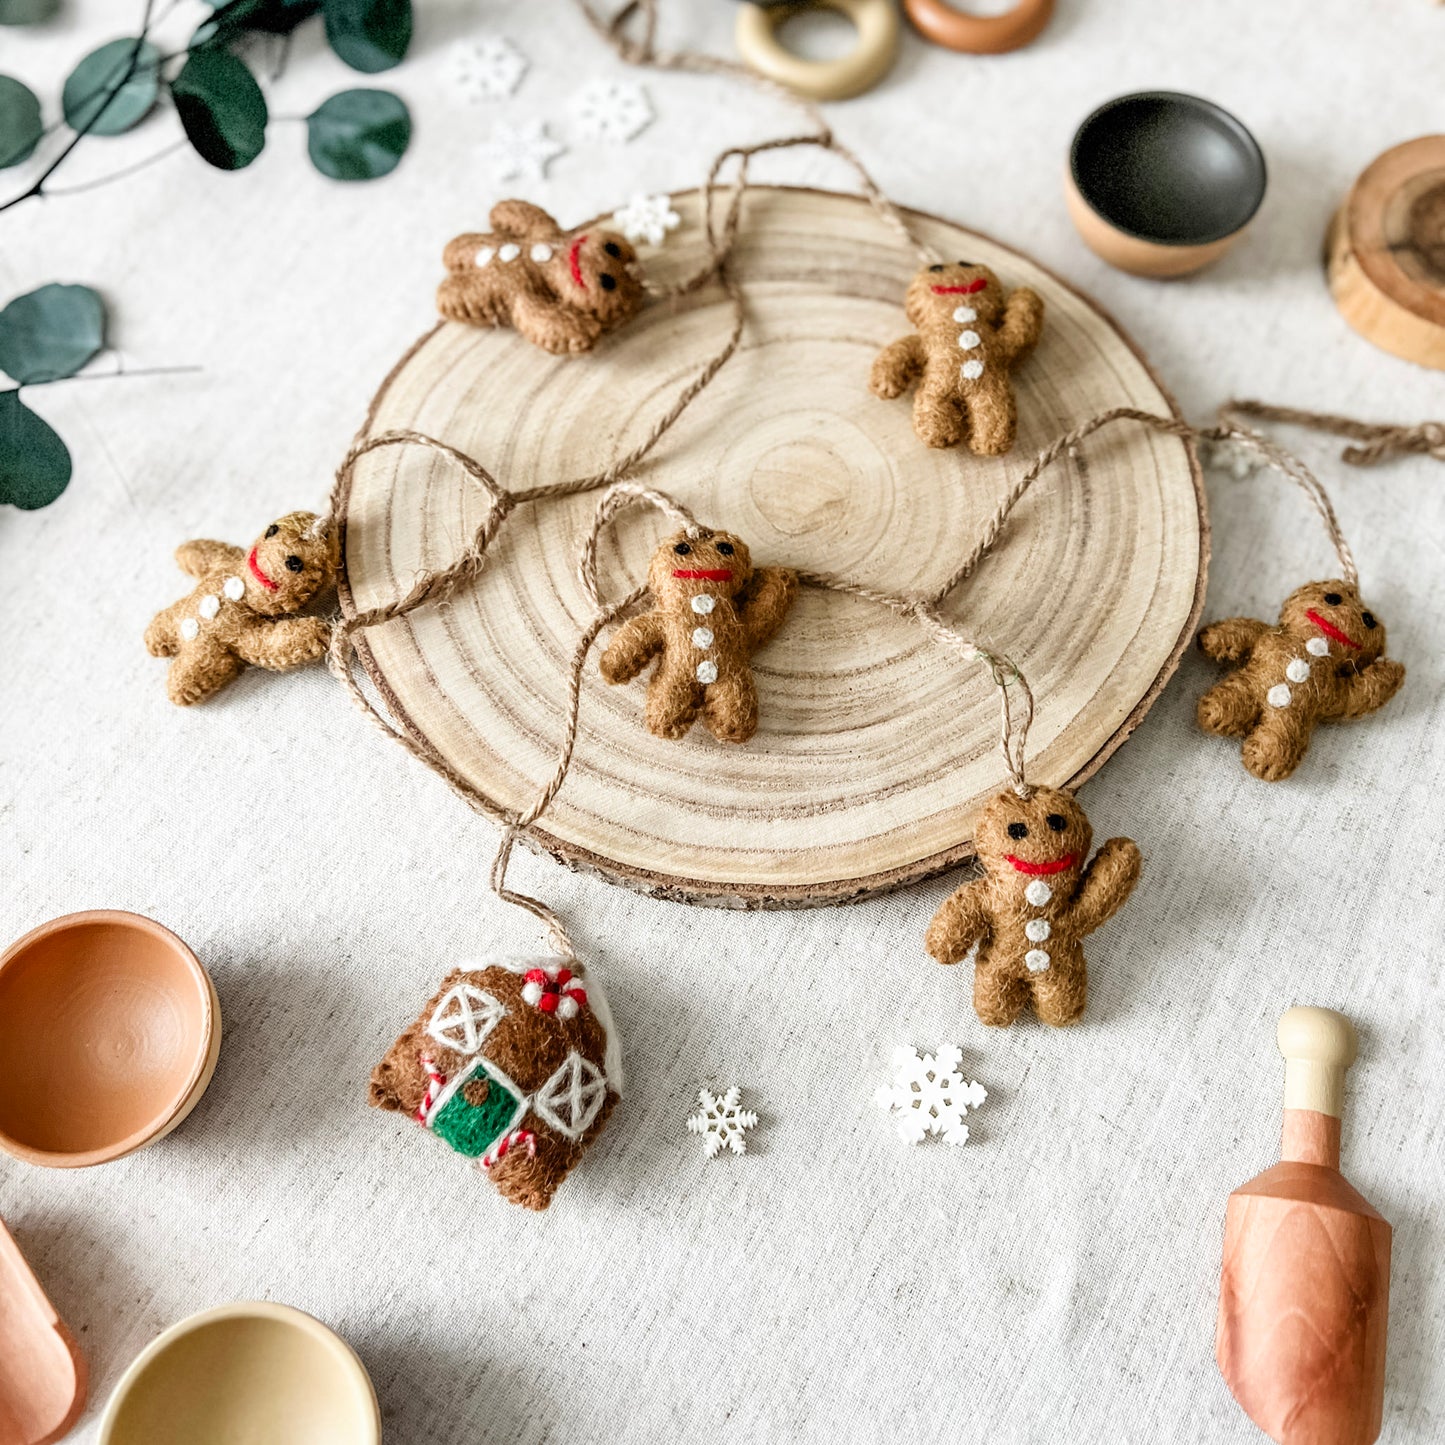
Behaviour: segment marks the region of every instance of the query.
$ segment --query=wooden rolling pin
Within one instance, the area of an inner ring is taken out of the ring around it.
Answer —
[[[1286,1064],[1281,1162],[1233,1192],[1227,1206],[1216,1345],[1217,1365],[1238,1402],[1261,1429],[1283,1445],[1371,1445],[1382,1425],[1391,1241],[1391,1225],[1340,1175],[1339,1163],[1344,1074],[1358,1052],[1354,1027],[1344,1015],[1321,1007],[1294,1007],[1281,1016],[1277,1039]]]

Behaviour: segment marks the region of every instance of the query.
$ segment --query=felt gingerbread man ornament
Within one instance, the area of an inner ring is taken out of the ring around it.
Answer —
[[[1387,632],[1375,614],[1363,606],[1357,587],[1348,581],[1329,580],[1308,583],[1288,595],[1276,625],[1241,616],[1209,624],[1198,635],[1199,648],[1212,660],[1229,664],[1235,669],[1198,701],[1197,718],[1201,729],[1221,736],[1242,738],[1242,761],[1251,774],[1267,782],[1288,778],[1303,760],[1317,722],[1359,719],[1383,707],[1403,685],[1405,667],[1384,656]]]
[[[983,1024],[1011,1025],[1030,1001],[1042,1022],[1059,1027],[1075,1022],[1084,1011],[1088,984],[1082,940],[1119,911],[1137,882],[1141,867],[1140,849],[1128,838],[1108,839],[1089,862],[1092,831],[1086,814],[1070,794],[1041,786],[1023,796],[1015,789],[1004,790],[984,806],[973,838],[983,876],[960,887],[938,910],[926,934],[926,950],[940,963],[953,965],[975,955],[974,1008]]]
[[[555,354],[566,355],[590,350],[604,334],[631,319],[640,309],[644,294],[634,249],[620,232],[594,227],[575,234],[564,233],[548,213],[525,201],[509,200],[496,203],[490,214],[491,232],[461,234],[447,245],[442,256],[449,273],[438,290],[438,308],[445,318],[486,327],[510,326],[535,345]]]
[[[324,655],[331,631],[321,618],[293,616],[335,581],[340,556],[335,528],[311,512],[294,512],[274,521],[248,551],[220,541],[194,540],[182,544],[174,554],[181,569],[197,581],[189,595],[158,613],[145,631],[145,643],[152,656],[173,658],[167,677],[167,692],[174,704],[185,706],[205,701],[240,674],[247,663],[276,671],[288,671]]]
[[[684,737],[698,717],[719,741],[744,743],[754,735],[758,722],[758,697],[749,657],[778,631],[797,591],[797,574],[781,567],[754,568],[746,545],[734,534],[690,528],[666,540],[653,555],[647,572],[652,609],[624,623],[599,659],[601,675],[611,685],[634,680],[654,658],[659,659],[647,693],[646,725],[655,736],[675,740]]]
[[[873,361],[869,385],[875,396],[894,399],[916,385],[912,417],[916,434],[931,448],[948,448],[964,441],[977,455],[1002,456],[1013,448],[1017,430],[1017,406],[1011,380],[1011,370],[1033,350],[1042,333],[1044,301],[1028,287],[1005,291],[995,273],[985,265],[962,261],[932,265],[917,274],[906,292],[905,310],[916,332],[886,346]]]

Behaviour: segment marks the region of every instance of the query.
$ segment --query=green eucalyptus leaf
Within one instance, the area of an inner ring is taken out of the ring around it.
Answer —
[[[336,55],[352,68],[365,73],[375,73],[394,67],[405,57],[412,35],[412,13],[410,0],[322,0],[327,39]]]
[[[0,75],[0,168],[16,165],[27,159],[33,152],[43,132],[39,102],[33,92],[21,82],[9,76]]]
[[[170,87],[185,133],[198,153],[210,164],[224,170],[238,170],[250,164],[263,150],[268,114],[265,99],[252,74],[240,60],[225,50],[204,49],[193,52]]]
[[[353,89],[331,96],[307,118],[309,155],[317,170],[334,179],[348,181],[370,181],[392,172],[407,149],[411,135],[411,119],[404,101],[390,92],[373,89]]]
[[[62,107],[66,121],[75,131],[111,137],[124,133],[144,119],[155,103],[159,90],[159,52],[148,41],[125,38],[106,43],[83,58],[67,78],[62,95]]]
[[[44,383],[72,376],[104,346],[105,307],[98,293],[83,285],[50,284],[12,300],[0,313],[0,368],[20,384]]]
[[[225,46],[247,33],[257,32],[275,35],[290,35],[302,22],[322,12],[322,0],[227,0],[227,3],[213,5],[213,16],[197,28],[191,43],[193,48],[211,45]]]
[[[0,392],[0,503],[8,503],[24,510],[33,510],[49,505],[64,491],[71,478],[72,462],[65,443],[50,425],[23,403],[17,390]]]
[[[57,12],[59,0],[0,0],[0,25],[9,26],[21,26],[41,23],[51,18]]]

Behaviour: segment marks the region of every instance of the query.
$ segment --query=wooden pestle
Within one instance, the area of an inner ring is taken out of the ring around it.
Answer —
[[[1382,1425],[1391,1239],[1390,1226],[1339,1172],[1344,1074],[1358,1052],[1355,1031],[1347,1017],[1324,1008],[1293,1007],[1279,1020],[1278,1043],[1286,1062],[1281,1162],[1233,1192],[1227,1205],[1216,1344],[1216,1361],[1235,1398],[1260,1428],[1283,1445],[1371,1445]]]

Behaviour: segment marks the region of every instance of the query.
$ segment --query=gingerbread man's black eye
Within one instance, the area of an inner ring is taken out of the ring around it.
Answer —
[[[970,267],[974,264],[970,261],[960,259],[956,264],[965,267]]]
[[[599,278],[599,283],[604,290],[611,291],[615,289],[617,284],[616,280],[610,273],[602,273]]]
[[[615,258],[620,257],[622,253],[620,247],[614,242],[606,242],[603,248],[607,255]]]
[[[1342,595],[1334,592],[1324,594],[1323,600],[1326,604],[1331,606],[1338,605],[1342,602]]]
[[[689,555],[692,549],[688,543],[684,542],[680,542],[674,546],[674,552],[679,555],[684,556]]]
[[[934,264],[929,267],[930,272],[937,273],[942,272],[945,268],[943,264]]]
[[[265,538],[270,538],[277,534],[279,529],[278,524],[273,523],[266,529],[264,534]]]
[[[1067,826],[1067,822],[1064,816],[1056,813],[1047,815],[1046,821],[1049,828],[1055,832],[1064,832]]]
[[[304,562],[298,555],[293,554],[286,556],[285,563],[287,569],[293,572],[300,572],[304,570]]]
[[[730,556],[734,555],[735,549],[732,543],[725,542],[721,542],[717,544],[718,552],[726,556]]]
[[[1028,836],[1028,829],[1027,825],[1021,822],[1015,822],[1009,824],[1007,828],[1008,835],[1013,839],[1020,840]]]
[[[1378,625],[1377,620],[1371,612],[1366,611],[1361,614],[1361,619],[1365,627],[1370,630],[1374,630]]]

